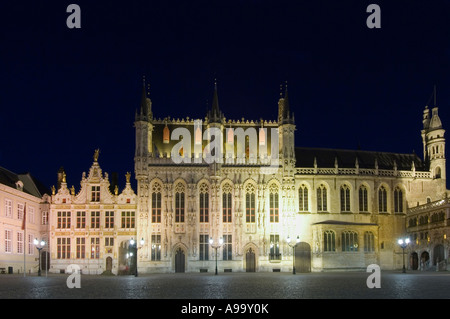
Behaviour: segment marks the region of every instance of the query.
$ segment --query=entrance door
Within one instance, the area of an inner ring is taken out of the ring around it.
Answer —
[[[184,273],[185,271],[185,256],[184,251],[180,248],[178,248],[175,255],[175,272]]]
[[[112,270],[112,257],[107,257],[106,260],[106,270],[107,272],[111,272]]]
[[[42,251],[41,256],[41,270],[49,270],[50,262],[50,254],[46,251]]]
[[[254,252],[251,247],[247,252],[246,255],[246,272],[255,272],[256,270],[256,261],[255,252]]]
[[[296,272],[302,272],[300,273],[310,272],[311,270],[311,248],[309,244],[305,242],[300,242],[295,248],[295,264]]]

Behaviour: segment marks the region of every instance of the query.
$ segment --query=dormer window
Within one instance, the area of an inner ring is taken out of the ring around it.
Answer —
[[[20,180],[16,182],[16,189],[22,191],[23,191],[23,185],[24,187],[22,180],[21,182]]]
[[[91,196],[92,194],[91,201],[94,202],[100,202],[100,186],[92,186],[91,189]]]

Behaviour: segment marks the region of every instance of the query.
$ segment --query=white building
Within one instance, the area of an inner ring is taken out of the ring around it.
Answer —
[[[99,151],[97,150],[94,155],[94,160],[87,175],[83,172],[79,189],[77,193],[74,186],[68,188],[65,171],[60,171],[60,182],[57,190],[53,188],[50,210],[51,214],[50,221],[51,261],[50,272],[57,273],[64,273],[69,265],[77,265],[80,269],[82,274],[112,274],[129,273],[129,269],[133,267],[134,259],[129,257],[129,243],[131,239],[136,239],[136,196],[130,184],[130,174],[126,173],[126,186],[120,193],[117,185],[110,185],[108,172],[103,173],[98,161]]]
[[[48,250],[48,218],[50,202],[49,191],[34,177],[28,173],[24,174],[16,174],[0,166],[0,273],[24,273],[24,269],[26,274],[38,272],[39,264],[39,252],[34,243],[35,238],[39,241],[43,240],[46,244],[41,251],[41,269],[46,269],[49,260],[47,252]]]

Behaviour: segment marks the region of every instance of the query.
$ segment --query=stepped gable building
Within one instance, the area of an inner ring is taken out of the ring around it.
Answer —
[[[4,168],[0,167],[0,239],[1,243],[0,248],[0,273],[37,273],[39,264],[36,261],[39,255],[38,251],[35,247],[34,243],[34,239],[43,240],[48,244],[48,220],[50,204],[50,191],[37,179],[32,175],[28,173],[22,174],[16,174]],[[42,268],[46,269],[49,259],[47,253],[48,245],[42,249]]]
[[[49,237],[51,242],[51,260],[50,271],[56,273],[63,273],[69,270],[73,271],[79,269],[68,269],[73,265],[77,265],[82,274],[128,274],[134,266],[134,260],[130,254],[134,246],[130,248],[130,239],[136,239],[136,195],[130,184],[131,173],[126,173],[126,187],[120,192],[117,184],[111,184],[108,173],[103,173],[98,161],[99,155],[99,150],[95,150],[93,161],[88,174],[83,173],[80,185],[80,190],[76,191],[74,186],[68,187],[65,173],[62,168],[58,174],[58,189],[53,188],[52,193]]]
[[[136,238],[144,240],[137,254],[138,272],[191,272],[214,271],[217,257],[218,271],[292,271],[294,266],[297,272],[364,269],[371,264],[378,264],[383,269],[402,269],[402,250],[397,243],[398,237],[406,235],[406,214],[410,207],[443,199],[446,195],[445,138],[437,107],[430,110],[426,107],[423,116],[424,128],[421,133],[423,138],[424,157],[420,158],[415,154],[403,154],[354,150],[326,149],[297,147],[294,140],[295,120],[289,101],[287,87],[278,100],[278,118],[273,120],[261,119],[256,121],[227,119],[219,106],[218,90],[215,84],[211,108],[203,119],[178,119],[175,115],[157,119],[153,112],[160,114],[163,106],[154,108],[144,85],[140,107],[135,116],[136,141],[135,158],[135,175],[137,182]]]

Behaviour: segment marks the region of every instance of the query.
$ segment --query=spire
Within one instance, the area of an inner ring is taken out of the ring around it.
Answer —
[[[288,94],[288,89],[287,80],[285,83],[285,91],[284,102],[285,108],[284,110],[287,117],[288,119],[290,116],[290,110]]]
[[[284,98],[283,96],[282,89],[282,85],[280,85],[280,98],[278,104],[279,108],[278,109],[278,115],[279,123],[282,124],[294,124],[294,118],[290,111],[290,106],[288,94],[288,90],[287,81],[285,83],[285,87]]]
[[[436,104],[436,85],[434,85],[433,96],[434,104],[432,109],[431,120],[430,118],[429,128],[432,129],[437,129],[442,128],[442,123],[438,114],[438,108]]]
[[[214,92],[213,96],[212,109],[214,113],[218,114],[220,112],[219,107],[218,97],[217,88],[217,79],[215,79],[214,86]]]
[[[214,84],[214,89],[212,105],[212,109],[207,113],[209,123],[221,123],[223,118],[223,115],[219,107],[218,96],[217,83],[217,79],[215,79]]]
[[[152,116],[151,105],[151,101],[148,95],[146,88],[146,81],[145,76],[143,76],[143,80],[142,91],[140,107],[140,114],[145,117],[147,117],[151,119],[153,115]],[[147,89],[149,89],[149,85],[148,84]]]

